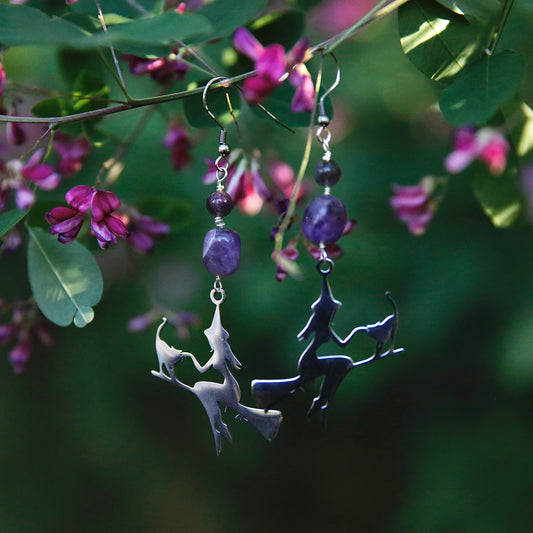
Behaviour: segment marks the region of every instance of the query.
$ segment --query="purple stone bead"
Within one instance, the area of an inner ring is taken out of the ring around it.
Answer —
[[[222,228],[215,228],[208,231],[204,239],[203,254],[203,261],[206,268],[210,273],[221,276],[233,274],[239,268],[241,243],[239,235],[233,230]]]
[[[334,244],[341,236],[347,223],[347,216],[345,207],[339,199],[330,195],[322,195],[313,199],[307,207],[304,213],[302,224],[302,229],[305,237],[313,243],[318,244],[322,242],[326,244]]]

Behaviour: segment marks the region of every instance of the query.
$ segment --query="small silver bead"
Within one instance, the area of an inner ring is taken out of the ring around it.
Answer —
[[[230,154],[231,150],[229,146],[227,144],[223,143],[221,143],[218,148],[218,152],[221,156],[226,157]]]

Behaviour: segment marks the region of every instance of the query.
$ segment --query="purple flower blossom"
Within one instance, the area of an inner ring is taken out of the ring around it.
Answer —
[[[135,333],[144,331],[151,327],[156,322],[160,321],[161,316],[167,316],[169,324],[175,327],[178,338],[186,340],[189,336],[189,328],[192,326],[197,326],[200,322],[197,316],[187,311],[176,312],[159,306],[157,306],[147,312],[136,316],[129,320],[127,327],[128,331]]]
[[[172,53],[167,57],[162,57],[153,59],[141,57],[129,54],[122,55],[122,59],[128,61],[131,73],[135,75],[144,75],[148,74],[153,79],[159,83],[164,84],[169,83],[174,76],[179,80],[183,79],[190,68],[187,64],[177,59],[176,54]]]
[[[36,184],[40,188],[46,190],[51,190],[57,187],[60,182],[60,176],[55,171],[52,166],[41,162],[44,155],[44,149],[40,149],[35,152],[26,164],[20,168],[20,173],[23,178]]]
[[[129,242],[142,254],[146,254],[152,251],[154,245],[154,241],[163,237],[170,231],[170,226],[151,217],[142,214],[135,208],[128,206],[125,213],[118,213],[117,215],[122,221],[129,231]]]
[[[57,132],[54,137],[53,144],[54,148],[60,156],[60,160],[58,164],[58,172],[64,176],[72,176],[81,170],[83,160],[88,156],[91,151],[91,146],[89,142],[85,137],[81,137],[74,139],[70,136],[62,132]]]
[[[240,27],[235,32],[233,38],[234,45],[237,50],[254,61],[254,68],[257,75],[244,81],[243,94],[247,102],[253,105],[260,103],[277,87],[283,82],[288,71],[290,83],[298,89],[292,101],[292,109],[296,112],[306,110],[312,110],[314,106],[314,87],[309,73],[303,63],[306,58],[308,47],[308,40],[298,41],[286,55],[284,48],[279,44],[272,44],[264,46],[245,28]]]
[[[28,209],[35,203],[35,194],[30,185],[34,184],[41,189],[50,190],[58,186],[60,182],[60,177],[50,165],[41,162],[44,152],[43,150],[38,150],[32,156],[29,161],[25,164],[19,159],[14,159],[10,160],[6,163],[0,160],[0,211],[6,207],[9,197],[10,191],[14,191],[16,204],[18,209]]]
[[[19,146],[25,143],[27,139],[27,136],[24,127],[20,123],[14,122],[8,122],[6,125],[6,139],[8,143],[14,146]],[[17,116],[17,110],[16,105],[13,105],[13,109],[10,115],[13,116]],[[1,78],[1,71],[0,76]]]
[[[453,174],[459,173],[466,168],[475,160],[479,160],[485,163],[493,175],[501,175],[505,170],[509,148],[509,144],[505,137],[497,130],[487,127],[476,130],[470,127],[465,127],[457,130],[454,141],[454,149],[446,158],[444,164],[447,171]]]
[[[0,63],[0,98],[2,98],[4,89],[4,87],[6,76],[5,70],[3,66],[1,60]]]
[[[59,242],[66,244],[74,242],[83,224],[84,217],[84,213],[76,209],[59,206],[60,207],[55,207],[49,212],[44,215],[47,221],[51,226],[49,232],[53,235],[57,234]]]
[[[393,185],[394,195],[389,201],[398,218],[407,225],[408,229],[412,234],[417,235],[423,234],[432,218],[438,203],[434,193],[438,183],[437,179],[429,176],[422,179],[419,184],[410,186]]]
[[[0,344],[6,344],[10,342],[14,342],[14,346],[10,352],[8,358],[13,368],[14,373],[19,374],[23,372],[29,359],[32,346],[32,337],[36,337],[42,344],[48,345],[54,341],[43,318],[40,314],[35,303],[25,303],[17,302],[12,305],[0,301],[0,312],[2,315],[11,308],[12,314],[11,320],[8,323],[0,325]]]
[[[116,195],[108,191],[95,190],[89,186],[79,185],[68,191],[65,197],[70,208],[60,206],[54,208],[45,215],[47,222],[51,224],[50,233],[58,235],[58,240],[64,244],[72,243],[76,238],[82,226],[85,213],[91,208],[92,215],[90,223],[91,229],[97,239],[99,245],[103,250],[111,243],[117,243],[117,237],[128,237],[128,230],[120,218],[112,214],[122,204]]]
[[[190,137],[187,131],[183,128],[173,123],[170,123],[164,141],[164,145],[171,150],[171,154],[173,166],[176,170],[180,170],[189,164],[191,160],[190,152],[191,144]]]
[[[280,282],[284,280],[288,274],[289,268],[290,263],[295,261],[298,257],[299,253],[296,247],[296,240],[292,239],[285,248],[281,250],[281,254],[278,254],[275,250],[272,254],[273,259],[276,263],[276,280]]]
[[[117,243],[117,237],[125,238],[130,234],[121,219],[111,214],[122,204],[116,195],[108,191],[95,191],[92,198],[91,207],[92,214],[91,221],[91,228],[97,239],[100,248],[104,249],[108,247],[109,243]]]

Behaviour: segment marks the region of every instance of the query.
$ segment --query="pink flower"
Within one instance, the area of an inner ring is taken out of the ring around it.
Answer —
[[[422,179],[418,185],[409,186],[393,185],[394,195],[389,201],[398,218],[407,225],[410,232],[415,235],[419,235],[423,234],[432,218],[438,202],[433,196],[437,185],[437,180],[429,176]]]
[[[169,83],[174,75],[179,80],[183,79],[190,68],[187,64],[177,59],[176,54],[172,53],[167,57],[162,57],[153,59],[141,57],[129,54],[122,55],[122,59],[128,61],[131,73],[135,75],[144,75],[148,74],[153,79],[159,83],[164,84]]]
[[[231,195],[233,202],[245,213],[251,215],[257,214],[262,208],[265,201],[269,201],[272,196],[264,182],[260,174],[258,161],[254,158],[249,158],[243,155],[242,150],[238,149],[232,152],[228,159],[228,174],[226,180],[226,192]],[[216,179],[216,168],[213,160],[206,159],[209,168],[203,179],[203,183],[213,183]]]
[[[117,243],[117,237],[127,238],[129,233],[125,225],[118,217],[111,214],[122,204],[116,195],[108,191],[96,191],[92,197],[91,208],[92,213],[91,222],[91,229],[95,235],[100,248],[104,249],[108,247],[109,243]]]
[[[3,66],[1,60],[0,63],[0,98],[2,98],[4,89],[4,87],[6,76],[5,70]]]
[[[70,135],[58,131],[54,137],[53,146],[61,158],[58,164],[58,169],[59,173],[65,176],[70,176],[75,174],[81,170],[82,166],[82,161],[88,156],[91,151],[91,146],[88,140],[84,136],[74,140]]]
[[[479,160],[485,163],[493,175],[501,175],[505,170],[509,148],[509,144],[505,137],[498,131],[488,127],[477,130],[468,127],[457,129],[454,141],[454,149],[446,158],[444,164],[447,171],[453,174],[458,173],[465,169],[475,160]]]
[[[289,265],[297,259],[299,254],[296,245],[296,240],[292,239],[285,248],[281,250],[281,254],[277,254],[275,250],[271,255],[276,263],[276,280],[280,282],[284,280],[288,274]]]
[[[184,128],[180,127],[173,123],[170,123],[164,141],[164,145],[171,150],[171,155],[173,166],[176,170],[180,170],[189,164],[191,160],[190,151],[191,145],[189,133]]]
[[[84,213],[76,209],[61,206],[53,208],[49,213],[44,214],[47,221],[51,226],[49,232],[53,235],[57,234],[59,242],[66,244],[74,242],[83,224],[84,217]]]
[[[6,139],[8,143],[14,146],[19,146],[25,143],[27,139],[27,136],[25,130],[21,124],[17,122],[8,122],[6,125]],[[14,103],[11,116],[17,116],[17,108]],[[1,71],[0,76],[1,78]]]
[[[146,254],[152,251],[154,245],[154,241],[163,237],[170,231],[170,226],[151,217],[140,213],[135,207],[128,207],[125,213],[118,213],[117,215],[122,221],[127,228],[129,235],[129,242],[142,254]]]
[[[41,162],[44,155],[44,149],[40,149],[35,152],[26,164],[21,167],[20,172],[23,178],[36,184],[40,188],[46,190],[51,190],[57,187],[60,182],[60,177],[50,165],[42,163]]]
[[[116,195],[108,191],[95,190],[89,186],[79,185],[68,191],[65,197],[70,207],[55,207],[45,215],[47,222],[51,224],[50,233],[58,235],[58,240],[65,244],[72,243],[76,238],[82,226],[85,213],[91,208],[92,215],[90,223],[91,229],[97,239],[99,245],[103,250],[111,243],[117,243],[117,237],[128,237],[128,230],[120,218],[111,214],[122,204]]]
[[[245,27],[236,29],[233,38],[234,45],[237,50],[254,61],[254,68],[256,72],[256,76],[246,79],[243,86],[243,95],[247,102],[253,105],[260,103],[277,87],[283,82],[288,72],[291,84],[297,88],[296,94],[292,102],[292,109],[296,112],[306,110],[308,111],[314,107],[314,87],[309,73],[303,63],[306,57],[308,49],[308,40],[302,40],[295,44],[293,48],[286,55],[284,48],[279,44],[271,44],[264,47]]]

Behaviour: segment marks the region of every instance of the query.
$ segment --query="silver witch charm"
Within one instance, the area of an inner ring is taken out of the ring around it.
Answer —
[[[393,313],[381,321],[371,325],[355,327],[344,340],[333,330],[332,323],[335,313],[342,303],[333,297],[327,278],[333,267],[333,262],[329,259],[323,259],[318,262],[317,268],[323,277],[321,296],[312,305],[313,313],[305,327],[298,335],[298,340],[304,340],[314,333],[314,338],[301,355],[298,364],[298,375],[292,378],[275,380],[254,380],[251,385],[253,398],[257,405],[267,412],[270,408],[302,386],[316,378],[323,377],[319,395],[314,399],[308,413],[309,416],[320,409],[325,424],[328,406],[343,379],[355,367],[381,359],[389,355],[404,352],[403,348],[394,349],[394,340],[397,324],[397,308],[389,292],[385,294],[393,306]],[[355,362],[347,355],[335,355],[319,356],[318,351],[321,346],[331,340],[340,346],[346,346],[358,332],[366,334],[376,341],[375,353],[368,358]]]
[[[205,364],[201,365],[193,354],[179,350],[167,344],[160,336],[162,330],[166,323],[166,317],[157,330],[155,346],[159,362],[159,371],[152,370],[153,375],[178,386],[195,394],[201,402],[209,418],[214,437],[217,455],[221,452],[222,436],[231,442],[232,438],[227,426],[223,421],[220,405],[224,405],[228,409],[234,411],[240,419],[250,424],[256,429],[269,441],[277,435],[282,418],[280,411],[270,411],[266,413],[261,409],[251,408],[240,404],[241,392],[238,384],[230,370],[229,365],[236,369],[240,368],[241,364],[233,353],[228,342],[229,334],[222,326],[220,314],[220,306],[225,299],[225,291],[219,287],[211,292],[211,298],[216,307],[211,326],[204,331],[212,351],[212,355]],[[175,365],[189,357],[198,371],[203,373],[212,368],[220,372],[224,378],[222,383],[206,381],[198,381],[192,386],[185,384],[175,376]],[[168,373],[164,373],[164,366]]]

